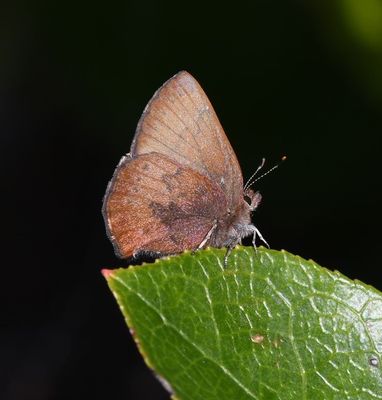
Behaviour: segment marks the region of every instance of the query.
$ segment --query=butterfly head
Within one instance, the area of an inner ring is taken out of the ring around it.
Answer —
[[[248,204],[250,211],[255,211],[259,205],[261,201],[262,197],[260,193],[260,192],[252,190],[251,188],[248,188],[244,190],[244,199],[247,204]]]

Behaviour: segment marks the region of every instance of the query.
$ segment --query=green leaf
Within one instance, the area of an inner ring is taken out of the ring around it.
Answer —
[[[351,280],[338,273],[322,268],[315,263],[287,253],[259,248],[256,254],[252,248],[239,247],[230,254],[227,268],[222,267],[225,250],[209,249],[158,260],[156,263],[103,272],[147,364],[171,386],[175,398],[185,400],[303,399],[382,399],[382,296],[377,290],[360,282]]]

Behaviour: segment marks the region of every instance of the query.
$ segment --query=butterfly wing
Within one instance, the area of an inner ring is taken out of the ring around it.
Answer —
[[[117,254],[123,258],[131,256],[143,251],[167,254],[179,253],[187,249],[196,249],[203,241],[216,220],[225,212],[227,206],[225,197],[220,187],[203,175],[170,159],[166,156],[155,152],[134,157],[129,155],[123,158],[117,167],[112,180],[109,184],[104,200],[103,213],[109,236],[113,243]]]
[[[154,95],[146,107],[138,124],[131,150],[131,156],[141,155],[155,152],[165,155],[183,166],[191,168],[208,177],[220,187],[226,196],[228,207],[234,211],[242,199],[243,178],[238,161],[213,108],[202,88],[198,83],[189,73],[182,71],[167,81]]]

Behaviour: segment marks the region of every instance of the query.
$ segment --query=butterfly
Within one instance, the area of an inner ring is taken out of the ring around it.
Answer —
[[[239,163],[210,102],[198,82],[187,71],[181,71],[166,82],[155,93],[145,108],[137,126],[130,152],[121,159],[107,188],[102,209],[108,235],[118,256],[124,258],[146,254],[158,256],[180,253],[186,250],[197,250],[207,246],[227,248],[225,264],[231,251],[245,237],[253,235],[253,246],[257,236],[267,244],[259,231],[251,222],[251,215],[261,202],[260,192],[251,189],[248,183],[243,189],[243,179]]]

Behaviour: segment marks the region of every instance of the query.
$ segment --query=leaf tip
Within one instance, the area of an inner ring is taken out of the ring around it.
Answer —
[[[113,270],[107,269],[102,269],[101,272],[102,274],[105,278],[106,279],[108,280],[113,274]]]

